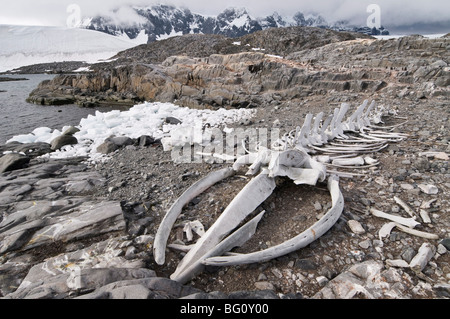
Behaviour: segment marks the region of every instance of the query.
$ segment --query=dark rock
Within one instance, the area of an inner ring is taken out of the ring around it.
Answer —
[[[297,259],[295,262],[295,267],[299,268],[306,271],[315,270],[318,268],[317,264],[312,261],[308,259]]]
[[[450,298],[450,284],[447,284],[443,283],[441,284],[437,284],[433,286],[433,289],[439,297],[444,298]]]
[[[145,135],[138,137],[138,142],[139,146],[143,147],[148,146],[155,143],[156,141],[153,137]]]
[[[42,142],[39,142],[35,143],[28,143],[22,144],[20,143],[11,149],[13,151],[18,152],[22,152],[26,154],[31,157],[35,157],[43,155],[52,152],[51,145],[47,143]],[[6,147],[10,144],[6,144],[5,147]]]
[[[4,155],[0,159],[0,173],[11,171],[23,168],[24,167],[30,162],[30,158],[28,156],[17,153],[12,153]]]
[[[183,122],[178,119],[173,117],[166,117],[165,122],[165,123],[170,124],[177,125],[175,124],[180,124]]]
[[[450,238],[446,238],[444,239],[438,243],[442,244],[449,252],[450,250]]]
[[[122,137],[116,137],[108,138],[109,141],[113,143],[119,147],[125,147],[123,146],[133,145],[134,143],[132,139],[128,137],[124,136],[120,136]]]
[[[78,141],[74,136],[68,135],[60,135],[62,136],[57,137],[51,141],[51,149],[54,150],[54,151],[59,149],[66,145],[73,145],[78,143]]]

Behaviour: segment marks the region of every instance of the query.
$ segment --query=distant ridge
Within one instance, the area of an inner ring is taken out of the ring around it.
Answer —
[[[115,10],[116,17],[101,15],[85,19],[81,27],[122,37],[126,36],[130,39],[134,39],[144,33],[147,35],[148,43],[174,36],[186,34],[216,34],[234,38],[270,28],[274,28],[294,26],[310,26],[331,29],[337,31],[348,31],[364,33],[370,35],[389,35],[389,31],[383,27],[379,29],[351,25],[344,20],[330,25],[321,15],[305,14],[299,11],[291,17],[282,16],[275,12],[270,16],[256,18],[250,15],[246,8],[228,8],[216,16],[206,16],[192,12],[188,9],[167,5],[156,5],[147,7],[130,7],[135,13],[138,21],[124,23],[119,10]]]

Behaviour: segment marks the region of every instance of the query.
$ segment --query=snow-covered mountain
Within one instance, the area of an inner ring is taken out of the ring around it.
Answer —
[[[229,8],[216,16],[206,16],[192,12],[186,8],[180,8],[168,5],[158,5],[146,7],[139,7],[133,6],[132,8],[139,18],[139,22],[117,23],[117,18],[105,15],[86,19],[82,26],[87,29],[99,31],[113,35],[133,39],[144,32],[148,38],[148,42],[164,39],[173,36],[192,33],[215,34],[221,34],[230,37],[238,37],[261,30],[274,27],[303,26],[310,26],[328,28],[340,31],[353,31],[376,35],[380,34],[389,35],[388,31],[383,28],[375,30],[365,27],[352,26],[344,21],[334,24],[329,24],[321,15],[305,14],[299,12],[290,17],[283,17],[277,13],[264,17],[252,17],[245,8]],[[119,8],[114,14],[120,13]]]
[[[28,26],[4,25],[0,25],[0,72],[5,72],[23,66],[41,63],[47,63],[69,61],[84,61],[89,63],[93,63],[110,58],[119,52],[143,43],[147,43],[147,37],[144,32],[140,35],[136,34],[132,41],[127,37],[120,38],[107,34],[84,29],[56,27]]]

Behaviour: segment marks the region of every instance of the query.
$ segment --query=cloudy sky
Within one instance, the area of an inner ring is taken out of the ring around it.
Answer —
[[[377,4],[381,10],[381,23],[386,27],[391,29],[401,25],[436,25],[441,26],[443,32],[450,32],[450,0],[444,0],[312,0],[286,0],[282,1],[266,0],[229,0],[225,1],[197,0],[163,0],[159,1],[147,0],[19,0],[9,1],[2,0],[0,15],[0,24],[39,25],[56,25],[65,26],[70,13],[66,11],[70,4],[77,4],[81,10],[82,16],[91,16],[109,11],[115,8],[129,4],[140,5],[152,5],[162,3],[188,7],[192,12],[211,15],[216,15],[229,6],[246,7],[252,16],[259,17],[271,14],[275,11],[282,15],[291,15],[296,12],[301,11],[305,13],[319,13],[329,22],[344,19],[360,25],[365,25],[370,13],[366,13],[369,4]]]

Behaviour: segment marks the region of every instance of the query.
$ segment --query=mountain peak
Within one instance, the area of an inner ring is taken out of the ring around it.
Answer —
[[[140,23],[117,23],[121,18],[110,19],[107,15],[85,19],[90,22],[82,26],[88,29],[100,31],[117,36],[126,37],[130,39],[142,38],[142,34],[146,34],[148,38],[147,42],[159,40],[178,35],[199,33],[208,34],[219,34],[231,37],[238,37],[268,28],[296,26],[312,26],[333,29],[339,31],[354,31],[369,34],[376,32],[380,34],[390,34],[387,30],[375,30],[365,27],[360,28],[342,24],[330,25],[323,17],[317,14],[305,14],[299,11],[291,17],[280,16],[276,11],[272,15],[262,18],[253,18],[245,7],[229,7],[216,16],[207,16],[191,12],[188,8],[178,7],[171,5],[160,4],[151,6],[137,6],[127,7],[129,10],[115,10],[116,16],[122,12],[126,12],[129,16],[134,15],[134,20]]]
[[[243,7],[228,7],[220,14],[219,15],[219,16],[224,15],[231,17],[239,17],[244,15],[248,15],[247,9]]]

